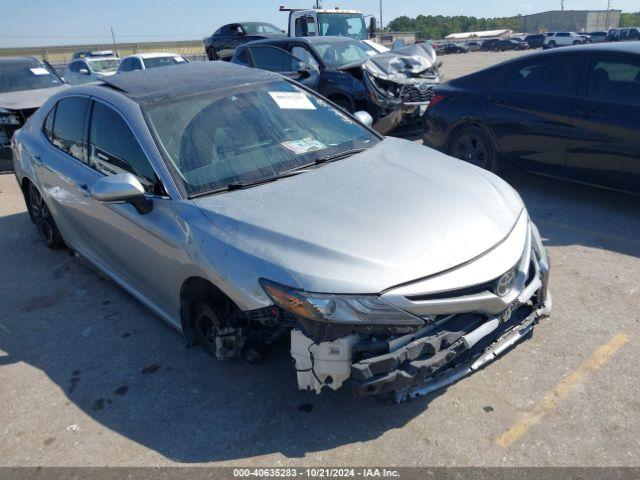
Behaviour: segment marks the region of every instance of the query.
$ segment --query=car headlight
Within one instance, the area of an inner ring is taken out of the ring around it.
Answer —
[[[320,322],[360,325],[389,325],[420,326],[425,323],[419,318],[394,306],[375,295],[358,295],[324,294],[307,292],[282,285],[261,278],[260,282],[263,289],[276,305],[286,311],[300,317]]]
[[[0,109],[0,125],[7,125],[16,126],[20,125],[20,120],[18,116],[10,111],[4,109]]]

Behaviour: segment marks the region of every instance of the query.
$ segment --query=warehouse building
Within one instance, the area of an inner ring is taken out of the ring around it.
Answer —
[[[621,10],[557,10],[522,16],[523,20],[522,31],[527,32],[569,31],[580,32],[605,31],[610,29],[619,27]]]

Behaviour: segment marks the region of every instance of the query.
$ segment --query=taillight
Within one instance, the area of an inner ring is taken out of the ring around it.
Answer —
[[[428,109],[436,105],[446,98],[446,96],[440,93],[436,93],[432,99],[430,101],[427,108]]]

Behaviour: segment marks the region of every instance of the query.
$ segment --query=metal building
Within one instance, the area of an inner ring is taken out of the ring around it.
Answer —
[[[611,28],[619,28],[621,10],[557,10],[522,16],[522,31],[527,32],[569,31],[580,32],[605,31]]]

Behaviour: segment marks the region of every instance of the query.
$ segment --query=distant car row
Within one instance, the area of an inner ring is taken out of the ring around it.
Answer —
[[[543,48],[550,48],[591,43],[640,40],[640,27],[635,28],[620,28],[607,31],[596,31],[588,33],[564,32],[551,32],[527,35],[523,38],[515,37],[502,39],[494,38],[483,40],[472,40],[465,43],[434,43],[434,47],[439,54],[464,53],[471,51],[494,51],[521,50]]]

